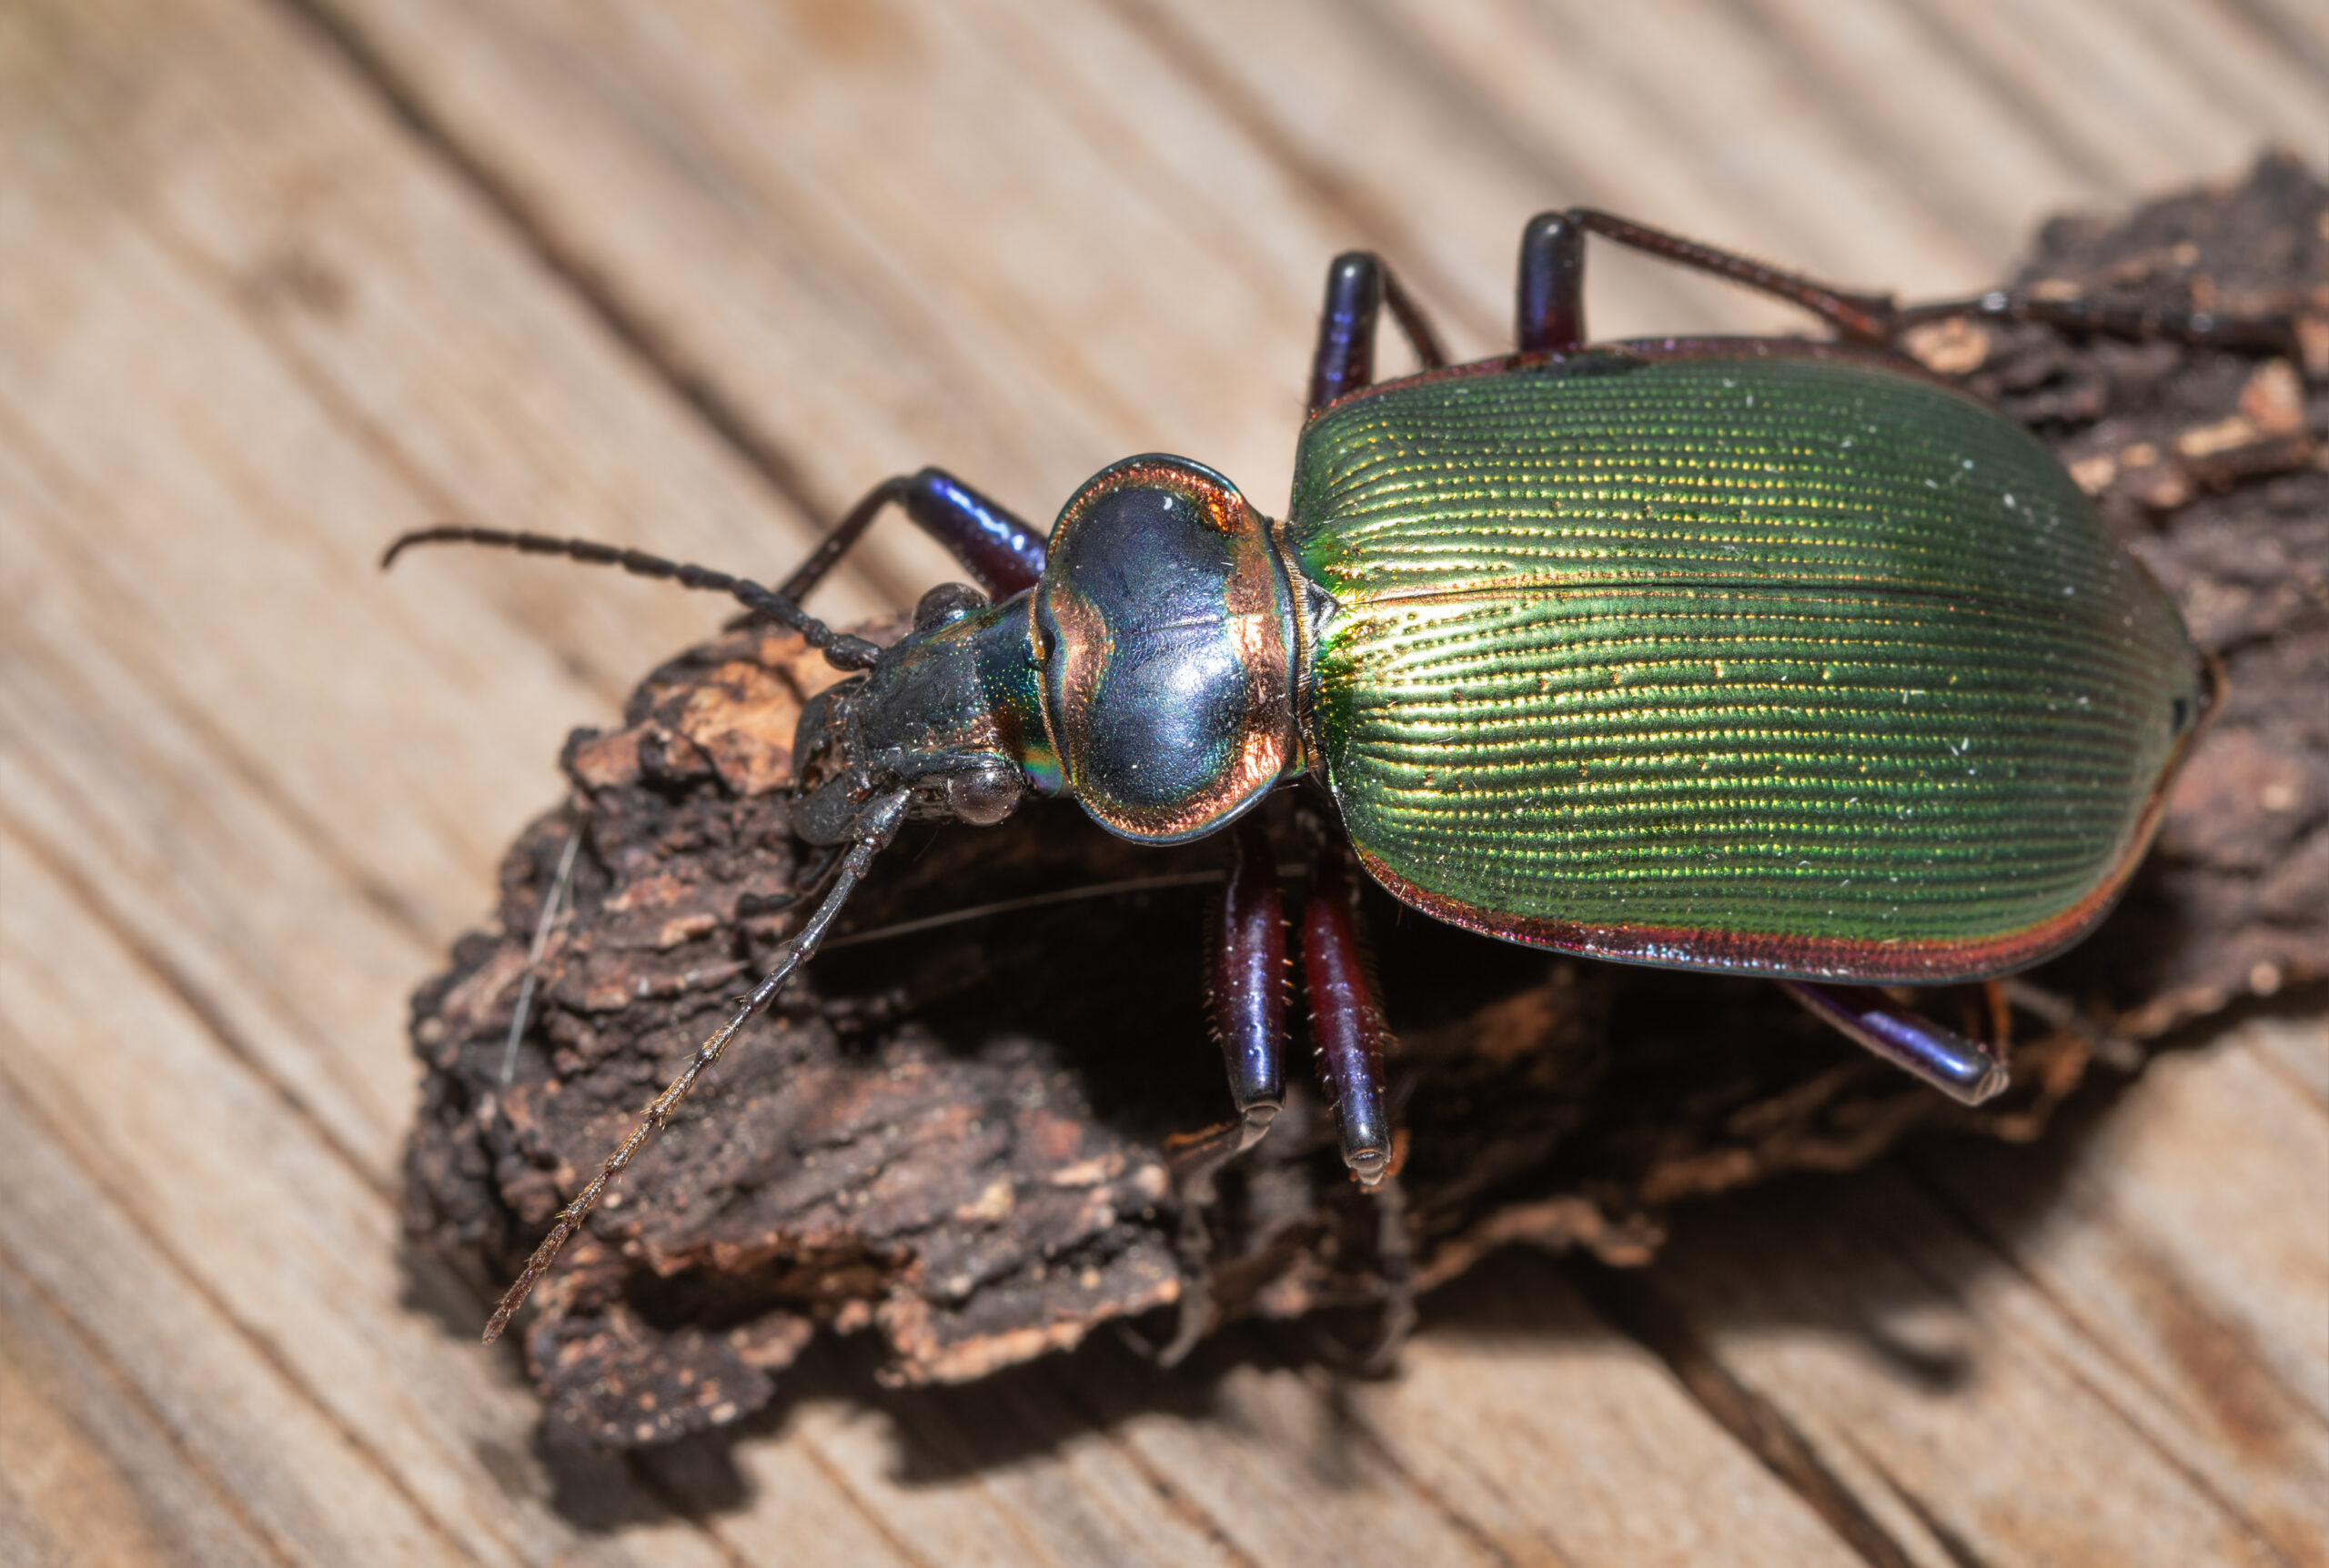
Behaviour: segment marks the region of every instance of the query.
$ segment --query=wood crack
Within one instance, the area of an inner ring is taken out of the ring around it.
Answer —
[[[73,898],[85,913],[111,937],[131,962],[183,1008],[224,1053],[252,1076],[297,1121],[308,1129],[364,1190],[392,1205],[397,1198],[394,1180],[372,1170],[297,1091],[267,1066],[263,1056],[239,1030],[214,998],[165,954],[146,940],[73,862],[0,804],[0,834],[14,841]]]
[[[368,872],[279,783],[277,776],[257,763],[200,702],[192,701],[163,670],[147,665],[133,669],[145,689],[160,699],[174,717],[207,748],[231,779],[259,799],[373,910],[425,951],[439,940],[428,921],[408,898]],[[5,405],[0,405],[0,433],[13,451],[32,460],[45,480],[67,495],[76,515],[95,518],[106,509],[102,502],[49,447],[45,440]],[[52,531],[53,542],[81,556],[76,564],[85,586],[107,569],[104,551],[86,550],[86,532]],[[61,680],[71,666],[52,658],[44,665],[50,680]],[[156,242],[176,254],[176,236],[157,232]],[[381,456],[394,463],[398,455],[389,450]],[[355,426],[360,438],[369,433]]]
[[[1906,1167],[1915,1185],[1960,1231],[2038,1296],[2094,1356],[2163,1407],[2173,1410],[2181,1402],[2119,1352],[2090,1322],[1973,1215],[1957,1202],[1946,1188],[1911,1163]],[[2039,1342],[2024,1342],[2029,1352],[2052,1362],[2064,1377],[2083,1390],[2138,1442],[2189,1484],[2263,1551],[2292,1568],[2297,1563],[2263,1524],[2128,1407],[2124,1400],[2074,1362]],[[2320,1413],[2301,1403],[2296,1408],[2317,1422]]]
[[[198,1449],[187,1443],[161,1410],[150,1400],[103,1342],[56,1300],[0,1240],[0,1268],[8,1273],[13,1286],[45,1315],[55,1329],[71,1340],[116,1396],[136,1412],[155,1435],[235,1524],[274,1562],[288,1568],[297,1556],[248,1510],[236,1492],[203,1458]]]
[[[1429,263],[1429,248],[1410,238],[1406,226],[1367,193],[1357,181],[1340,174],[1309,152],[1194,35],[1146,0],[1106,0],[1117,17],[1185,79],[1322,210],[1336,215],[1367,245],[1385,254],[1437,315],[1459,318],[1473,336],[1500,337],[1509,327],[1503,322],[1489,323],[1467,307],[1467,291]],[[1434,100],[1456,117],[1485,123],[1475,128],[1500,152],[1531,168],[1538,161],[1517,133],[1478,108],[1476,98],[1439,93]],[[1400,38],[1400,58],[1411,65],[1422,50],[1419,40]],[[1576,188],[1576,182],[1555,182],[1549,188]]]
[[[1573,1263],[1563,1272],[1606,1322],[1662,1361],[1689,1396],[1719,1425],[1794,1493],[1869,1568],[1916,1568],[1915,1560],[1822,1459],[1782,1410],[1748,1386],[1719,1359],[1676,1305],[1642,1274]]]
[[[1307,1373],[1311,1386],[1333,1411],[1339,1425],[1366,1447],[1413,1497],[1499,1568],[1519,1568],[1517,1561],[1487,1527],[1455,1507],[1438,1491],[1405,1463],[1378,1431],[1349,1402],[1346,1375],[1314,1367]],[[1560,1564],[1573,1564],[1575,1557],[1538,1530],[1538,1536]]]
[[[542,267],[585,307],[611,338],[644,367],[754,472],[786,506],[805,518],[823,519],[832,509],[809,482],[800,461],[729,396],[711,373],[690,362],[625,297],[610,277],[578,246],[562,236],[510,179],[468,146],[367,35],[359,23],[326,0],[273,0],[279,9],[306,25],[378,99],[397,122],[499,216]]]
[[[0,1095],[20,1109],[49,1143],[71,1163],[83,1182],[104,1196],[117,1217],[167,1269],[175,1284],[200,1302],[278,1378],[279,1382],[374,1473],[427,1533],[443,1546],[449,1560],[482,1563],[462,1538],[419,1497],[388,1460],[321,1397],[270,1336],[246,1322],[188,1266],[166,1240],[167,1232],[153,1227],[65,1133],[7,1063],[32,1054],[12,1026],[0,1020],[0,1040],[9,1047],[0,1054]]]

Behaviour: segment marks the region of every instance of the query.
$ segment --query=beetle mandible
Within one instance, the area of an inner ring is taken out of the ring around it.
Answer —
[[[910,816],[996,823],[1027,795],[1071,796],[1112,832],[1162,845],[1229,829],[1235,842],[1208,983],[1237,1112],[1190,1170],[1184,1198],[1265,1131],[1280,1108],[1285,929],[1274,861],[1251,809],[1281,786],[1309,787],[1326,822],[1300,947],[1320,1070],[1348,1169],[1373,1187],[1391,1164],[1382,1016],[1353,923],[1351,859],[1399,899],[1445,921],[1519,942],[1622,961],[1769,975],[1841,1030],[1948,1093],[1973,1102],[2004,1086],[2003,1060],[1874,989],[1990,979],[2074,943],[2106,912],[2157,828],[2168,783],[2211,701],[2211,677],[2170,604],[2051,455],[2018,427],[1894,351],[1908,327],[1967,316],[2235,344],[2269,329],[2196,314],[2165,319],[2006,292],[1911,307],[1830,286],[1589,208],[1538,216],[1523,232],[1515,353],[1451,367],[1417,307],[1375,255],[1349,252],[1331,264],[1287,518],[1269,521],[1216,471],[1176,456],[1136,456],[1102,469],[1067,502],[1048,537],[935,467],[876,486],[780,588],[591,542],[456,526],[417,531],[394,543],[466,542],[561,555],[728,594],[802,634],[849,678],[812,700],[800,719],[792,821],[802,839],[836,851],[830,884],[781,956],[561,1213],[490,1319],[489,1342],[611,1181],[817,946],[872,862]],[[1839,339],[1672,338],[1588,345],[1580,300],[1588,233],[1794,302],[1835,327]],[[933,588],[892,647],[832,631],[800,602],[892,504],[944,545],[979,585]],[[1378,386],[1372,370],[1376,324],[1387,307],[1425,368]]]

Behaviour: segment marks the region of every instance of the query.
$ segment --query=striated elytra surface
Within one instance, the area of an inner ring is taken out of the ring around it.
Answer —
[[[1304,433],[1285,539],[1300,570],[1329,593],[1306,714],[1316,756],[1368,869],[1407,900],[1456,923],[1567,950],[1694,967],[1927,981],[1978,977],[2033,961],[2075,940],[2105,911],[2155,826],[2162,788],[2202,714],[2204,670],[2168,599],[2116,543],[2060,463],[2022,430],[1949,387],[1845,356],[1764,355],[1741,346],[1582,354],[1494,375],[1474,367],[1389,384],[1326,409]]]

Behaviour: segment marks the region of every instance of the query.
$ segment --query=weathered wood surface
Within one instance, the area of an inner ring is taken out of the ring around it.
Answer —
[[[923,459],[952,464],[1038,513],[1104,459],[1153,447],[1199,453],[1255,489],[1285,464],[1320,267],[1349,243],[1388,250],[1474,351],[1502,340],[1512,235],[1538,206],[1589,199],[1838,276],[1935,292],[1994,276],[2035,216],[2237,169],[2268,138],[2329,163],[2329,23],[2300,0],[2048,5],[1481,5],[611,7],[409,0],[101,0],[0,12],[0,1561],[48,1562],[1227,1562],[2324,1563],[2329,1552],[2329,1033],[2304,1010],[2263,1014],[2173,1056],[2032,1150],[1925,1146],[1851,1184],[1808,1182],[1689,1216],[1655,1271],[1617,1282],[1517,1257],[1446,1293],[1393,1383],[1345,1386],[1264,1335],[1234,1336],[1173,1377],[1100,1346],[952,1392],[886,1392],[834,1351],[743,1442],[613,1460],[544,1447],[510,1361],[476,1349],[477,1290],[398,1248],[394,1191],[414,1072],[399,1031],[406,991],[488,901],[499,846],[554,792],[557,742],[721,611],[646,586],[448,557],[380,582],[376,549],[398,529],[449,516],[599,535],[772,576],[870,478]],[[1780,325],[1780,317],[1643,268],[1598,270],[1601,328]],[[940,569],[901,529],[826,604],[842,616],[895,601]]]

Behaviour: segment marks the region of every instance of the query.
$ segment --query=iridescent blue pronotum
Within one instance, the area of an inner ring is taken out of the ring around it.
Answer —
[[[1373,255],[1346,254],[1332,266],[1287,518],[1271,522],[1215,470],[1175,456],[1138,456],[1104,468],[1068,501],[1048,538],[935,468],[878,486],[779,590],[606,546],[470,528],[428,529],[397,544],[450,539],[570,556],[728,593],[804,635],[851,678],[811,703],[800,724],[793,821],[803,840],[842,850],[829,889],[770,972],[563,1212],[491,1320],[493,1339],[565,1238],[734,1035],[808,959],[871,861],[909,815],[994,823],[1028,793],[1072,796],[1113,832],[1171,844],[1239,825],[1209,986],[1238,1112],[1184,1168],[1193,1205],[1217,1164],[1260,1137],[1278,1111],[1285,930],[1275,865],[1250,810],[1276,788],[1306,786],[1325,825],[1300,948],[1321,1071],[1350,1170],[1370,1186],[1385,1176],[1392,1143],[1381,1082],[1386,1033],[1353,923],[1351,859],[1407,904],[1506,940],[1618,960],[1770,975],[1842,1030],[1949,1093],[1974,1101],[2003,1086],[2002,1060],[1870,988],[1982,980],[2035,962],[2081,938],[2115,899],[2156,827],[2166,787],[2209,702],[2209,675],[2161,589],[2111,539],[2070,476],[2023,431],[1891,350],[1904,328],[1955,316],[2048,320],[2068,327],[2244,342],[2255,329],[2195,316],[2167,322],[2006,293],[1911,308],[1836,289],[1588,209],[1538,217],[1522,240],[1516,353],[1448,367],[1418,310]],[[1792,300],[1839,329],[1839,343],[1709,337],[1585,345],[1579,294],[1587,232]],[[933,588],[894,647],[833,633],[798,603],[891,503],[948,547],[980,586]],[[1373,337],[1386,305],[1427,368],[1376,386]]]

